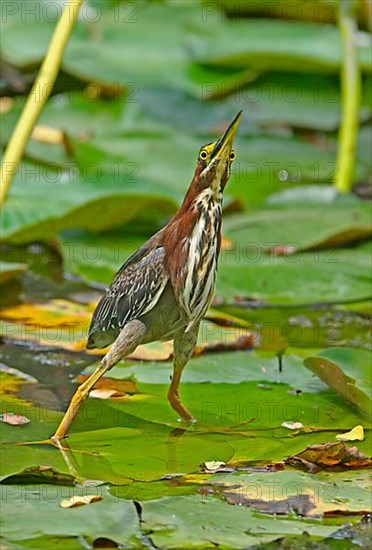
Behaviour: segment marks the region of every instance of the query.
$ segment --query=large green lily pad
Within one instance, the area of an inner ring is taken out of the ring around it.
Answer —
[[[145,208],[154,209],[161,215],[169,214],[174,208],[174,203],[168,193],[164,197],[164,188],[158,187],[156,191],[152,185],[142,181],[140,189],[134,188],[130,173],[128,181],[123,180],[119,186],[112,181],[112,175],[102,171],[97,164],[92,168],[94,172],[88,179],[84,179],[68,171],[56,172],[55,170],[22,164],[16,177],[2,215],[2,239],[14,242],[29,242],[54,236],[58,231],[77,226],[92,230],[102,230],[132,219]],[[118,210],[118,204],[121,200],[126,207]]]
[[[137,513],[132,502],[116,499],[110,495],[106,487],[85,486],[79,488],[43,485],[37,486],[11,485],[7,486],[1,485],[2,501],[8,503],[3,508],[2,518],[4,523],[2,529],[2,535],[7,542],[16,544],[23,548],[23,540],[26,544],[33,539],[38,540],[39,547],[46,548],[46,543],[55,537],[67,542],[64,548],[68,548],[68,539],[75,538],[75,545],[71,548],[81,548],[78,539],[91,546],[95,540],[101,538],[112,539],[128,548],[138,548],[141,535],[139,526]],[[103,497],[100,502],[69,509],[61,509],[60,505],[61,501],[74,495],[89,495],[97,494]],[[23,526],[20,530],[20,521]]]

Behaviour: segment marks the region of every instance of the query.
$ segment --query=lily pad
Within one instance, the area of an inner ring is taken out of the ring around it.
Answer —
[[[41,167],[29,167],[32,172],[27,172],[27,166],[22,163],[2,214],[2,239],[14,242],[29,242],[53,236],[59,231],[71,227],[79,227],[92,230],[102,230],[129,221],[145,208],[157,209],[158,215],[163,216],[174,210],[174,203],[164,188],[158,187],[155,192],[153,185],[141,181],[141,187],[135,189],[130,181],[126,184],[117,185],[113,183],[111,174],[98,171],[90,182],[68,172],[59,173],[54,170],[48,171],[46,176]],[[118,210],[118,204],[121,200],[127,207]],[[100,170],[97,164],[94,168]]]
[[[86,495],[92,493],[92,487],[81,488],[43,485],[36,486],[12,485],[1,485],[2,501],[8,504],[4,506],[2,515],[4,523],[2,530],[4,541],[22,545],[23,540],[28,541],[39,538],[41,533],[45,536],[66,538],[67,537],[81,537],[86,544],[92,545],[93,541],[99,537],[104,537],[113,539],[127,548],[138,548],[141,535],[139,527],[137,512],[132,502],[113,498],[106,487],[100,487],[98,491],[103,500],[92,505],[61,510],[59,504],[60,500],[69,498],[75,494]],[[20,520],[23,524],[20,531]]]
[[[329,526],[313,524],[297,520],[277,519],[270,518],[243,507],[232,507],[211,496],[188,496],[180,497],[176,500],[170,497],[161,500],[147,501],[142,504],[142,510],[143,526],[157,546],[177,548],[194,547],[205,549],[215,546],[220,546],[229,550],[234,550],[247,547],[257,543],[258,535],[261,542],[273,540],[286,533],[301,534],[305,525],[308,532],[313,535],[326,535],[331,533],[333,528]]]
[[[259,70],[274,70],[308,72],[337,72],[341,63],[341,44],[339,32],[334,26],[300,22],[293,23],[288,21],[262,20],[253,19],[225,22],[223,33],[211,33],[197,50],[196,58],[200,62],[208,65],[227,66],[233,68],[239,68],[248,67]],[[368,34],[360,32],[358,36],[358,49],[360,64],[364,71],[371,72],[372,66]],[[210,17],[211,22],[219,16]]]

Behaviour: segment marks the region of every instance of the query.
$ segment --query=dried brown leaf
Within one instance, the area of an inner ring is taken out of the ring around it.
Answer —
[[[295,465],[300,465],[304,466],[312,473],[324,468],[332,468],[336,467],[344,469],[358,469],[370,467],[372,464],[372,459],[361,453],[357,447],[348,447],[342,442],[330,442],[323,444],[310,446],[301,452],[295,455],[290,457],[285,460],[286,464]]]

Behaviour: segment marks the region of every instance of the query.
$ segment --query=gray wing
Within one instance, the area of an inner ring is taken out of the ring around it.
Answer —
[[[164,260],[165,252],[163,247],[147,249],[143,246],[121,267],[110,286],[100,300],[94,312],[92,319],[88,337],[87,348],[105,347],[115,340],[121,328],[132,319],[140,317],[152,309],[158,301],[168,281],[168,276],[164,267]]]

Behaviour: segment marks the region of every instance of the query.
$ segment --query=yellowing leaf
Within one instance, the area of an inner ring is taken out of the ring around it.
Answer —
[[[53,322],[53,328],[71,324],[75,326],[81,326],[85,328],[89,325],[93,308],[88,308],[85,306],[61,299],[55,299],[46,303],[36,304],[20,304],[16,306],[3,309],[1,312],[1,318],[22,323],[43,326],[50,328]]]
[[[342,434],[336,435],[336,439],[340,441],[363,441],[365,437],[364,434],[364,429],[362,425],[358,425],[348,432]]]
[[[84,495],[82,496],[73,496],[68,499],[65,499],[60,502],[60,506],[63,508],[70,508],[84,505],[96,502],[102,500],[102,496],[98,495]]]

